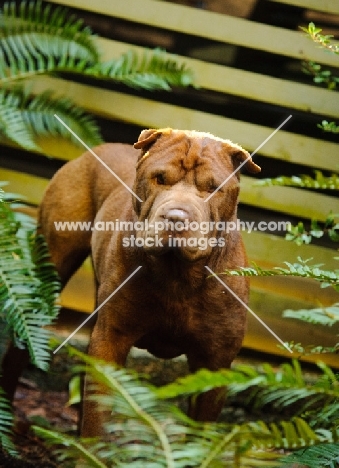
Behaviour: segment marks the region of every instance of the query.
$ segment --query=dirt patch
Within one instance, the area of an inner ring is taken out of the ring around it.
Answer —
[[[77,427],[78,413],[76,409],[67,406],[68,395],[66,391],[61,392],[57,391],[43,391],[37,388],[36,384],[32,381],[23,379],[16,392],[14,404],[15,424],[13,441],[19,453],[20,459],[15,459],[7,454],[0,450],[0,468],[55,468],[59,466],[49,448],[36,436],[30,428],[32,423],[44,425],[60,430],[75,431]]]

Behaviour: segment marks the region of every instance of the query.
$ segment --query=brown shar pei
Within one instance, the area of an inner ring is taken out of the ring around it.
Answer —
[[[143,347],[156,356],[168,359],[185,353],[192,373],[202,367],[212,370],[228,368],[241,347],[246,325],[246,312],[243,306],[206,270],[205,265],[215,272],[221,272],[226,268],[237,268],[246,265],[246,257],[240,233],[220,229],[221,221],[236,221],[239,189],[239,165],[246,160],[246,168],[252,172],[260,171],[247,152],[237,145],[205,133],[167,129],[143,131],[134,147],[121,144],[103,144],[94,151],[109,168],[135,192],[137,199],[89,152],[67,164],[55,175],[46,191],[40,210],[39,221],[63,284],[67,282],[88,255],[92,255],[97,287],[96,305],[102,304],[138,266],[142,267],[99,311],[90,342],[89,354],[123,366],[132,346]],[[197,420],[216,420],[224,403],[222,388],[202,394],[189,404],[189,416]],[[56,231],[54,221],[84,221],[103,224],[118,221],[131,222],[124,225],[125,229],[82,231]],[[82,436],[100,435],[104,416],[98,413],[94,402],[85,398],[83,411]],[[248,279],[228,277],[225,281],[238,297],[247,303],[249,292]],[[229,181],[206,202],[206,198],[229,176]]]

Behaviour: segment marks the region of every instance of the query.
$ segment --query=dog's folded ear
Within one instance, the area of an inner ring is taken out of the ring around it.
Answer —
[[[261,167],[254,163],[250,155],[247,151],[243,150],[238,152],[233,156],[240,164],[243,164],[247,171],[251,173],[256,173],[261,172]]]
[[[244,166],[248,172],[257,173],[261,171],[261,167],[256,164],[253,161],[250,154],[239,145],[235,144],[229,144],[229,142],[226,146],[228,154],[230,154],[233,160],[235,167]]]
[[[148,130],[143,130],[140,135],[137,142],[134,144],[134,148],[138,149],[142,149],[144,150],[148,148],[151,144],[159,138],[162,133],[162,131],[161,130],[151,129],[146,129]]]

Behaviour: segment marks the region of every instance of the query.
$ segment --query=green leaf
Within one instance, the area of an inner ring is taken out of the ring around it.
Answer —
[[[291,463],[298,463],[299,466],[307,466],[307,468],[335,468],[339,460],[339,444],[335,443],[336,444],[326,444],[316,445],[303,450],[298,451],[282,460],[283,465],[291,466]]]
[[[77,404],[81,402],[81,377],[77,375],[72,377],[69,384],[69,399],[68,404],[69,406],[75,404]]]
[[[0,447],[1,447],[12,456],[16,457],[18,454],[11,439],[13,423],[14,421],[14,417],[12,413],[12,409],[10,404],[6,398],[5,399],[4,393],[0,387]]]
[[[245,267],[235,270],[226,269],[222,274],[233,276],[277,276],[281,275],[286,276],[293,276],[314,279],[320,282],[325,287],[330,285],[334,287],[334,289],[339,290],[339,270],[337,271],[325,270],[321,269],[319,265],[309,265],[309,260],[303,260],[298,258],[299,263],[293,263],[285,262],[287,268],[280,267],[276,267],[272,269],[263,269],[253,263],[253,267]]]
[[[310,323],[331,326],[338,322],[339,322],[339,303],[336,303],[329,307],[323,307],[310,309],[292,310],[288,309],[283,312],[283,317],[296,319],[304,321]]]
[[[64,123],[74,130],[77,135],[88,144],[92,146],[102,143],[102,139],[98,127],[90,116],[82,109],[74,104],[70,99],[61,97],[55,97],[51,91],[47,91],[35,97],[29,95],[24,87],[17,87],[11,90],[0,90],[0,133],[17,144],[24,147],[29,150],[42,151],[35,142],[36,137],[60,136],[71,141],[75,144],[80,145],[79,141],[55,117],[56,113]]]

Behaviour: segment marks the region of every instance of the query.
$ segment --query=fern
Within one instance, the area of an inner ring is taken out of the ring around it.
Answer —
[[[122,83],[130,87],[151,90],[169,90],[174,86],[190,86],[193,81],[192,73],[183,65],[178,64],[175,58],[158,49],[147,51],[140,55],[133,51],[128,52],[117,59],[101,63],[99,52],[91,30],[65,8],[48,4],[44,5],[40,0],[23,2],[18,5],[14,2],[6,3],[0,13],[0,85],[3,89],[0,93],[0,136],[33,151],[41,151],[36,141],[37,136],[59,136],[70,139],[75,144],[80,144],[53,115],[56,114],[73,129],[78,136],[92,146],[102,142],[98,128],[91,117],[85,114],[83,110],[66,98],[54,98],[52,92],[46,92],[39,96],[34,96],[25,88],[9,89],[8,85],[25,78],[43,74],[70,73],[113,82]]]
[[[204,392],[212,388],[226,386],[228,396],[240,395],[242,402],[253,410],[270,408],[282,413],[288,409],[294,416],[302,417],[307,427],[315,431],[313,443],[319,443],[324,435],[326,442],[332,442],[339,439],[335,429],[337,426],[339,410],[339,388],[337,376],[333,373],[329,367],[322,363],[317,363],[323,374],[315,381],[308,381],[304,378],[298,361],[294,360],[291,364],[285,363],[275,370],[268,364],[264,364],[257,370],[249,366],[238,366],[233,370],[223,370],[216,372],[201,370],[194,374],[178,379],[174,382],[158,389],[157,394],[159,398],[175,398],[179,396]]]
[[[76,107],[69,98],[54,98],[52,91],[47,91],[37,96],[33,97],[22,87],[17,87],[13,90],[0,90],[0,120],[3,115],[0,125],[0,135],[2,127],[5,136],[17,144],[32,150],[41,151],[35,141],[35,137],[61,136],[70,139],[73,143],[78,144],[78,140],[70,134],[54,115],[57,114],[67,125],[71,127],[78,136],[92,146],[102,143],[102,139],[98,127],[94,122],[80,107]]]
[[[110,456],[119,466],[138,466],[142,463],[151,462],[150,466],[157,466],[180,467],[189,466],[189,458],[200,458],[204,444],[202,438],[200,444],[194,443],[194,435],[199,438],[199,432],[183,422],[188,420],[184,415],[180,416],[178,410],[165,402],[159,405],[151,386],[139,382],[136,375],[123,369],[117,369],[110,365],[87,357],[75,352],[77,356],[81,356],[87,365],[86,369],[94,378],[96,382],[103,384],[110,392],[109,396],[98,398],[100,404],[113,410],[116,415],[113,420],[105,425],[106,432],[117,437],[116,442],[97,451],[99,456],[110,450]],[[180,441],[186,439],[187,448],[185,451]],[[139,461],[133,465],[134,459]]]
[[[178,65],[176,61],[157,49],[153,52],[147,50],[140,58],[135,52],[131,51],[123,55],[118,59],[100,63],[100,56],[95,41],[95,37],[89,28],[84,26],[82,21],[69,14],[69,9],[61,7],[53,8],[49,5],[43,5],[40,0],[27,2],[22,2],[19,7],[13,2],[5,5],[0,17],[0,26],[1,36],[0,47],[0,79],[2,84],[32,75],[55,72],[66,72],[89,75],[96,78],[122,82],[130,86],[148,89],[164,89],[169,90],[171,85],[186,86],[192,84],[192,73],[183,65]]]
[[[81,440],[38,427],[33,428],[37,434],[51,444],[57,446],[57,454],[61,462],[82,459],[82,466],[106,468],[115,466],[137,468],[144,465],[151,468],[186,467],[206,468],[213,467],[246,468],[279,466],[283,450],[296,450],[322,443],[335,443],[337,435],[335,430],[315,427],[313,429],[305,419],[293,416],[290,420],[271,423],[260,421],[238,424],[195,423],[188,418],[176,407],[165,399],[190,394],[227,384],[231,392],[260,388],[270,388],[272,396],[277,390],[284,388],[292,393],[297,389],[306,388],[307,392],[312,392],[312,386],[304,381],[298,362],[282,366],[275,373],[272,367],[265,365],[261,371],[243,366],[239,369],[214,372],[204,370],[158,389],[139,379],[135,373],[86,356],[73,348],[69,348],[70,352],[85,362],[85,366],[78,366],[78,371],[87,370],[92,377],[94,386],[99,383],[107,389],[105,395],[95,396],[102,411],[109,409],[113,412],[111,420],[104,425],[106,434],[102,439],[92,440]],[[334,401],[338,394],[331,370],[323,366],[323,377],[315,386],[312,396],[317,393],[321,396],[317,404],[322,405],[326,398]],[[305,397],[298,396],[293,402],[304,404]],[[292,404],[285,399],[282,405],[285,408]],[[254,392],[258,400],[258,393]]]
[[[318,239],[322,237],[327,234],[330,239],[334,242],[339,242],[339,231],[338,214],[334,214],[330,213],[325,220],[324,227],[321,227],[316,220],[313,219],[311,222],[311,226],[310,230],[306,230],[303,222],[298,222],[297,226],[290,226],[290,227],[285,237],[286,240],[293,241],[298,245],[309,244],[312,240],[314,238]]]
[[[315,178],[308,175],[293,176],[289,177],[285,176],[281,176],[276,178],[268,178],[260,180],[255,182],[254,185],[259,186],[291,186],[303,188],[319,189],[324,190],[339,190],[339,175],[334,173],[330,176],[326,177],[321,171],[315,170]]]
[[[34,426],[33,428],[35,433],[40,437],[46,440],[49,445],[63,446],[61,449],[56,449],[55,453],[59,460],[59,461],[63,463],[69,460],[78,460],[80,456],[85,464],[82,464],[83,467],[87,467],[106,468],[107,466],[95,454],[97,448],[101,447],[102,443],[97,444],[91,443],[84,440],[81,443],[74,438],[67,435],[43,428],[43,427]]]
[[[295,452],[282,460],[283,466],[289,465],[292,463],[297,463],[308,468],[337,468],[339,461],[339,444],[323,444],[319,445]]]
[[[1,83],[11,82],[15,79],[21,79],[25,77],[48,72],[63,71],[80,71],[90,64],[95,64],[100,57],[90,29],[84,26],[81,20],[77,19],[74,15],[70,15],[68,9],[61,7],[54,8],[50,5],[44,5],[39,1],[22,2],[18,5],[14,2],[6,3],[0,13],[0,46],[0,75]]]
[[[238,270],[225,270],[222,274],[233,276],[291,276],[314,279],[320,282],[322,287],[332,286],[335,290],[339,291],[339,270],[329,271],[331,270],[322,270],[319,265],[308,265],[309,260],[302,260],[299,256],[298,259],[299,263],[294,263],[284,262],[288,268],[276,267],[273,269],[263,269],[255,264],[251,267],[243,267]]]
[[[17,452],[15,449],[13,444],[10,438],[14,417],[12,413],[10,404],[4,396],[3,392],[0,387],[0,447],[1,447],[12,456],[16,456]]]
[[[296,319],[304,321],[309,323],[318,324],[329,326],[333,325],[339,321],[339,303],[336,303],[329,307],[322,307],[310,309],[302,309],[297,311],[288,309],[283,312],[283,317]]]
[[[55,302],[60,289],[60,284],[54,268],[49,262],[47,248],[41,236],[34,236],[33,232],[21,228],[21,224],[5,202],[0,202],[0,301],[1,307],[0,320],[6,324],[12,339],[17,347],[27,347],[29,351],[31,360],[36,366],[42,369],[47,369],[49,357],[49,344],[50,332],[43,327],[51,324],[56,317],[59,309]]]
[[[107,79],[122,83],[135,88],[141,88],[151,90],[156,89],[160,89],[169,91],[171,86],[188,86],[192,84],[192,73],[186,69],[185,65],[178,65],[174,58],[170,58],[162,49],[156,49],[152,51],[145,51],[141,57],[135,51],[131,50],[124,54],[118,59],[98,64],[86,70],[86,74],[101,79]]]
[[[5,93],[0,91],[0,137],[2,135],[12,141],[29,150],[38,151],[38,147],[34,140],[32,133],[25,122],[24,117],[21,111],[17,106],[13,104],[12,93],[10,92],[5,95]]]

